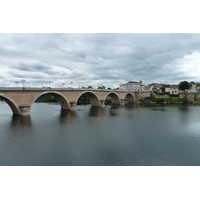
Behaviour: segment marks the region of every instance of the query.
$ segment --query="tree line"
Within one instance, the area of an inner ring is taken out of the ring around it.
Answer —
[[[52,95],[50,94],[45,94],[41,96],[35,101],[38,102],[58,102],[56,98]],[[78,100],[77,104],[80,105],[90,104],[90,100],[88,96],[85,94],[84,94],[80,96]],[[107,98],[105,102],[107,104],[111,104],[111,99]]]
[[[41,96],[35,101],[38,102],[58,102],[56,98],[53,95],[49,94],[45,94]],[[78,100],[77,104],[79,105],[82,104],[86,104],[90,103],[90,101],[89,97],[85,94],[83,94],[83,96],[82,94]],[[99,85],[97,89],[108,89],[108,90],[112,88],[101,85],[100,87]],[[86,88],[84,89],[93,89],[93,87],[92,86],[88,86],[87,88],[86,87],[82,87],[83,89]],[[107,101],[108,105],[110,102],[110,101],[108,98]],[[117,90],[120,88],[116,88],[113,90]]]
[[[183,90],[183,91],[187,89],[190,89],[191,87],[191,86],[188,81],[182,81],[181,83],[180,81],[178,88],[179,86],[179,90]]]

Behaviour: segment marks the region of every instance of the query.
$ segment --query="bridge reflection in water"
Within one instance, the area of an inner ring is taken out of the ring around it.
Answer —
[[[76,110],[61,110],[59,120],[60,118],[60,123],[63,124],[69,123],[73,123],[73,121],[77,119],[78,116]]]
[[[12,126],[24,126],[31,127],[32,125],[31,116],[29,115],[22,116],[14,115],[12,117]]]

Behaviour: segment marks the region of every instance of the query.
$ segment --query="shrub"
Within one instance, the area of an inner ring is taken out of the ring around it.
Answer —
[[[176,94],[172,94],[168,96],[172,97],[178,97],[180,95]]]

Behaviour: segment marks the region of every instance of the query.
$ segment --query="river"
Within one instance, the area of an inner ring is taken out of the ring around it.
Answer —
[[[92,107],[89,105],[78,105],[76,111],[61,111],[60,106],[56,103],[35,103],[32,108],[30,116],[13,116],[10,107],[4,102],[0,101],[0,165],[3,166],[187,166],[200,165],[200,124],[199,120],[200,112],[200,106],[183,104],[173,105],[145,105],[147,106],[138,105],[126,107],[108,106],[104,108]]]

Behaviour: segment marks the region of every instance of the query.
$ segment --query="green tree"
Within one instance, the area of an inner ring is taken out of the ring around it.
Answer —
[[[183,81],[179,83],[179,89],[184,91],[185,89],[189,89],[190,87],[190,83],[189,85],[188,81]]]
[[[106,87],[104,86],[98,86],[97,90],[98,89],[106,89]]]
[[[90,101],[89,97],[85,94],[84,94],[80,96],[78,100],[78,103],[76,104],[80,105],[89,104],[90,102]]]
[[[56,98],[52,95],[50,94],[45,94],[41,96],[35,101],[38,102],[57,102]]]

